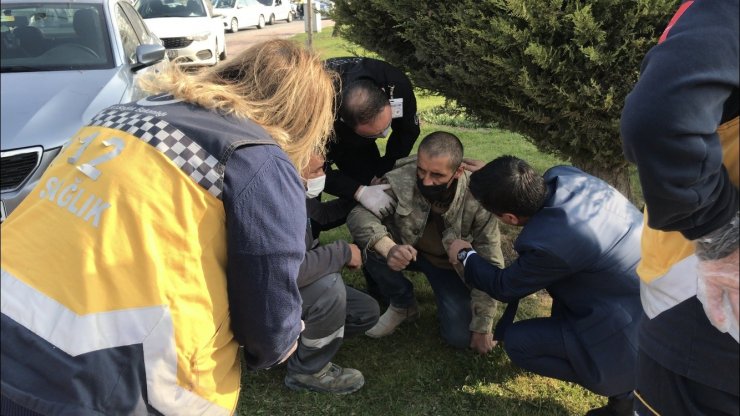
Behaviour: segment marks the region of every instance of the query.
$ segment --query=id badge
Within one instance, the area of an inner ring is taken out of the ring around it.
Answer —
[[[402,118],[403,116],[403,98],[393,98],[389,100],[391,107],[392,113],[392,117],[393,119],[398,118]]]

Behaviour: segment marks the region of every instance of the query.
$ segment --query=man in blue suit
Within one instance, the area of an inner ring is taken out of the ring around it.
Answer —
[[[610,397],[606,406],[590,410],[587,415],[631,415],[637,352],[637,325],[642,312],[636,267],[640,258],[641,213],[621,194],[603,181],[570,166],[552,167],[542,177],[524,161],[512,156],[503,156],[481,167],[482,162],[470,161],[467,166],[475,172],[470,179],[470,192],[480,203],[506,224],[523,227],[514,245],[519,257],[507,267],[500,269],[476,255],[467,241],[457,240],[448,247],[449,260],[464,264],[466,283],[489,294],[493,298],[510,304],[505,313],[510,324],[518,300],[544,288],[553,299],[551,317],[522,320],[507,326],[507,318],[502,318],[494,336],[502,341],[511,361],[520,367],[537,374],[576,383],[598,394]]]

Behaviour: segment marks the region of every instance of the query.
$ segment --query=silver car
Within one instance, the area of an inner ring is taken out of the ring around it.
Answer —
[[[86,0],[82,3],[59,0],[2,0],[0,20],[1,53],[0,126],[1,161],[0,220],[4,219],[36,185],[41,175],[68,139],[97,113],[110,105],[136,100],[146,95],[136,84],[137,73],[161,69],[167,60],[161,41],[151,32],[128,0]]]

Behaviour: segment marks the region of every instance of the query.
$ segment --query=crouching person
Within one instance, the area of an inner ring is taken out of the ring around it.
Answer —
[[[512,307],[519,299],[545,288],[552,298],[551,316],[517,321],[504,331],[506,323],[503,317],[497,328],[497,339],[501,339],[511,361],[520,367],[537,374],[576,383],[598,394],[609,397],[607,405],[587,412],[587,416],[632,415],[637,349],[637,328],[642,312],[636,267],[640,257],[641,214],[623,195],[601,180],[570,166],[555,166],[541,176],[524,161],[512,156],[502,156],[471,174],[470,192],[504,223],[522,228],[513,246],[519,257],[506,268],[491,264],[466,242],[459,240],[452,243],[448,252],[450,260],[464,264],[466,282]],[[476,162],[472,169],[482,165]]]
[[[489,261],[504,267],[497,219],[478,203],[467,190],[469,173],[462,168],[463,146],[458,138],[447,132],[435,132],[425,137],[419,145],[418,155],[399,160],[395,169],[387,173],[382,179],[391,186],[387,191],[394,201],[395,209],[380,218],[359,204],[349,214],[347,224],[353,237],[367,253],[365,273],[369,288],[375,288],[390,305],[375,327],[365,333],[369,336],[377,338],[390,335],[401,323],[415,319],[419,315],[411,281],[405,278],[402,271],[406,269],[422,272],[429,282],[436,298],[438,318],[442,337],[449,344],[458,348],[471,348],[482,355],[488,353],[494,346],[491,330],[496,304],[488,295],[477,290],[471,290],[461,281],[459,273],[447,259],[446,250],[449,243],[458,238],[468,240]]]
[[[360,250],[357,246],[340,240],[320,246],[318,240],[313,238],[311,223],[322,224],[330,223],[344,216],[347,211],[346,201],[338,199],[322,203],[317,197],[323,189],[326,177],[323,170],[324,158],[314,154],[303,174],[306,190],[306,205],[308,217],[306,229],[306,256],[299,271],[298,284],[302,300],[302,318],[305,323],[305,329],[301,335],[297,349],[287,362],[288,374],[285,379],[286,386],[295,390],[307,390],[340,394],[347,394],[359,390],[364,384],[364,377],[360,371],[349,368],[343,368],[330,361],[342,345],[343,338],[364,332],[374,326],[379,316],[379,306],[373,298],[353,288],[345,285],[340,272],[345,266],[352,269],[359,269],[362,263]]]
[[[153,95],[140,101],[104,109],[76,134],[44,173],[38,185],[2,224],[0,352],[1,415],[232,415],[236,410],[241,381],[240,345],[246,367],[257,370],[283,363],[294,352],[302,329],[300,292],[296,280],[304,254],[304,192],[299,174],[309,162],[312,148],[323,146],[332,124],[333,82],[317,55],[288,40],[272,40],[254,45],[223,64],[190,74],[173,64],[165,71],[141,79]],[[295,105],[285,106],[285,96]]]

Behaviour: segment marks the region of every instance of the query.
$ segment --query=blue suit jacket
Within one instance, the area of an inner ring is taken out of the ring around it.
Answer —
[[[623,195],[601,180],[570,166],[558,166],[547,171],[544,176],[549,192],[542,209],[527,221],[513,247],[520,256],[510,266],[500,269],[488,263],[479,256],[471,255],[466,262],[465,273],[466,281],[496,299],[507,303],[545,288],[553,298],[552,317],[562,319],[565,341],[573,364],[577,370],[590,372],[597,371],[603,372],[605,383],[634,386],[633,373],[615,370],[614,362],[620,360],[635,360],[637,348],[637,325],[642,313],[639,292],[639,280],[635,270],[640,257],[640,243],[642,215]],[[622,361],[619,366],[630,366],[629,362]]]

